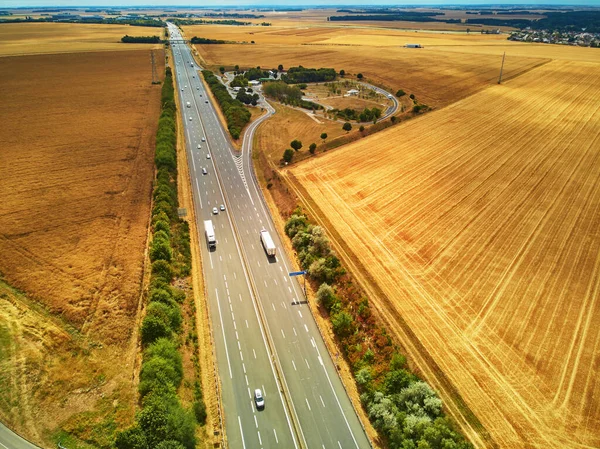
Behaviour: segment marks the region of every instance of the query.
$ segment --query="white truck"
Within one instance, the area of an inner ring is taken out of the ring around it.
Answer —
[[[205,235],[209,249],[216,249],[216,240],[214,228],[211,220],[206,220],[205,222],[204,220]]]
[[[274,257],[276,254],[276,247],[268,231],[264,229],[260,231],[260,239],[264,249],[266,253],[269,257]]]
[[[191,108],[191,102],[186,102],[186,104],[187,108]]]

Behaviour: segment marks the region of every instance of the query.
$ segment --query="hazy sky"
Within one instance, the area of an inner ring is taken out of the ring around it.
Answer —
[[[376,4],[387,5],[488,5],[517,5],[532,4],[557,5],[575,5],[600,6],[600,0],[544,0],[540,2],[533,2],[529,0],[488,1],[482,0],[453,0],[448,2],[431,0],[417,0],[403,1],[379,0],[370,1],[360,0],[332,0],[326,1],[310,0],[297,1],[293,0],[191,0],[184,2],[179,1],[171,2],[163,0],[129,0],[125,1],[111,0],[0,0],[0,7],[14,7],[41,6],[45,7],[54,6],[115,6],[119,7],[130,6],[163,6],[174,7],[178,5],[193,6],[219,6],[223,7],[248,6],[271,6],[275,5],[300,7],[333,5],[337,6],[346,5],[372,5]]]

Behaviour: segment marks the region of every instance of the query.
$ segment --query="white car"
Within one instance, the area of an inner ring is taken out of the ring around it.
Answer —
[[[220,206],[220,210],[223,211],[225,211],[225,207],[222,203]]]
[[[190,115],[189,120],[192,121],[192,117]]]
[[[265,406],[265,403],[264,398],[260,389],[256,389],[254,393],[254,399],[256,406],[257,410],[263,410]]]
[[[201,145],[199,143],[197,146],[198,149],[201,149]]]
[[[199,90],[199,86],[198,85],[197,90]],[[201,93],[200,96],[202,96]]]
[[[184,90],[182,87],[181,89],[182,93]]]
[[[207,173],[207,169],[203,167],[202,170],[203,175],[206,175]]]
[[[206,156],[207,159],[211,159],[211,156],[208,152]]]
[[[215,206],[212,211],[213,214],[216,215],[219,213],[217,208]]]
[[[205,137],[203,137],[201,138],[202,142],[205,142]]]

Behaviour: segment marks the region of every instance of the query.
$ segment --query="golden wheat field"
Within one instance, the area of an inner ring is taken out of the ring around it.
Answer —
[[[358,260],[366,275],[380,287],[383,294],[374,301],[396,333],[404,319],[420,344],[453,385],[489,433],[482,446],[509,448],[590,448],[600,446],[600,186],[600,65],[581,62],[553,61],[501,85],[497,85],[451,105],[292,168],[289,174],[302,195],[310,198],[347,246],[349,259]],[[424,364],[419,367],[438,388],[442,384]],[[417,363],[424,358],[416,351],[412,355]]]
[[[433,107],[444,106],[474,93],[496,82],[499,74],[503,52],[476,55],[430,49],[415,49],[322,44],[321,40],[353,34],[353,29],[337,29],[301,27],[267,30],[271,27],[222,27],[208,26],[184,27],[187,36],[198,36],[242,42],[255,40],[256,44],[196,45],[197,50],[204,64],[212,67],[229,66],[253,67],[258,66],[270,68],[283,64],[285,68],[300,65],[307,67],[331,67],[338,70],[344,69],[347,74],[362,73],[367,80],[387,87],[394,92],[398,89],[414,94],[419,101]],[[550,60],[545,58],[515,56],[506,58],[504,73],[506,78],[514,77]],[[439,35],[439,39],[445,39],[444,35]]]
[[[17,23],[13,24],[0,24],[0,56],[33,54],[105,51],[125,51],[160,48],[160,44],[124,44],[119,41],[125,35],[136,36],[159,35],[163,32],[162,29],[123,25],[85,24],[73,23]]]

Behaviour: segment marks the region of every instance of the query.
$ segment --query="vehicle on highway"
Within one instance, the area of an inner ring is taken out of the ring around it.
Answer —
[[[189,120],[192,121],[192,117],[190,115]]]
[[[181,88],[182,93],[184,90],[184,88]]]
[[[197,90],[199,90],[199,86],[198,85]],[[201,93],[200,96],[202,96]]]
[[[216,249],[216,239],[213,225],[211,220],[206,220],[205,222],[204,220],[205,235],[209,249]]]
[[[214,207],[212,211],[213,214],[216,215],[220,212],[218,210],[217,207]]]
[[[264,229],[263,228],[260,232],[260,239],[264,249],[266,253],[269,257],[274,257],[276,254],[276,247],[268,231]]]
[[[197,147],[199,149],[201,149],[201,144],[198,144]]]
[[[183,87],[187,88],[187,85],[186,85]]]
[[[207,159],[211,159],[211,156],[208,152],[206,156]]]
[[[205,140],[206,142],[205,137],[203,137],[201,138],[202,142],[205,142]]]
[[[202,169],[202,173],[205,175],[207,174],[207,170],[204,166]]]
[[[202,95],[200,92],[199,96],[202,97]],[[197,89],[199,90],[199,86]]]
[[[205,99],[205,103],[208,103],[210,101],[206,100]]]
[[[223,211],[225,211],[225,207],[222,203],[220,206],[220,210]]]
[[[254,394],[254,399],[256,406],[257,410],[263,410],[265,406],[265,402],[264,398],[260,389],[255,389]]]
[[[191,102],[186,102],[186,106],[187,108],[191,108]]]

